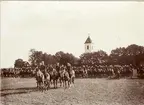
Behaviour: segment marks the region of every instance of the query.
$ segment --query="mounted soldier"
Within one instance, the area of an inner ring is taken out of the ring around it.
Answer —
[[[43,89],[44,87],[44,79],[45,81],[44,75],[38,67],[36,69],[36,76],[37,86],[39,89]]]
[[[47,71],[47,69],[45,69],[44,71],[44,75],[45,81],[44,79],[44,84],[46,88],[47,91],[50,87],[50,75]]]
[[[58,77],[60,77],[60,66],[58,62],[56,65],[56,70],[58,73]]]
[[[74,84],[75,72],[73,68],[73,66],[70,71],[71,78],[70,79],[70,83],[73,83]]]
[[[44,64],[44,63],[43,61],[40,65],[39,69],[44,73],[44,72],[46,68]]]
[[[68,73],[70,73],[71,65],[70,63],[67,63],[67,69]]]
[[[60,79],[59,77],[60,83],[60,88],[62,85],[62,83],[64,88],[64,79],[65,69],[63,65],[60,67],[60,69],[59,74],[60,72]]]

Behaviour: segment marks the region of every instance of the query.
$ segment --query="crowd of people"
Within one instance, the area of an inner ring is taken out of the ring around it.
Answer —
[[[100,65],[91,66],[85,65],[87,66],[83,65],[85,66],[75,68],[77,78],[78,77],[95,77],[93,78],[97,77],[100,78],[104,77],[108,77],[115,76],[119,78],[120,77],[131,77],[132,75],[133,70],[137,70],[138,72],[138,74],[143,75],[144,75],[144,69],[143,65],[142,67],[135,67],[131,65],[122,65],[124,66],[118,65],[102,65],[104,66]]]
[[[1,69],[1,77],[33,77],[34,75],[34,73],[32,72],[34,72],[32,68],[33,67],[24,67],[22,68],[5,68]]]
[[[79,78],[100,78],[114,76],[114,75],[118,77],[128,77],[132,76],[132,73],[134,69],[137,70],[138,74],[138,76],[143,77],[144,75],[144,66],[135,67],[131,65],[97,65],[91,66],[87,65],[83,65],[81,66],[71,66],[72,68],[75,72],[76,77]],[[5,69],[1,69],[1,77],[34,77],[35,75],[35,67],[32,67],[28,66],[30,67],[16,68],[11,68]],[[47,66],[43,65],[45,66],[40,66],[41,71],[43,68],[43,67],[48,69],[55,68],[56,68],[56,65],[49,65]],[[61,65],[59,66],[63,66],[65,65]]]

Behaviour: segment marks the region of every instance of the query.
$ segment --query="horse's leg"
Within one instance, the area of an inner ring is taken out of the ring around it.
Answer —
[[[57,81],[55,79],[55,89],[56,87],[56,83]]]
[[[68,80],[67,82],[68,88],[71,87],[71,80]]]
[[[37,85],[37,89],[38,87],[38,81],[36,83]]]
[[[50,89],[49,88],[49,81],[47,79],[46,84],[46,90]]]
[[[55,85],[54,87],[56,88],[56,80],[54,80],[55,82],[54,81]]]
[[[72,77],[70,77],[68,81],[68,87],[71,87],[72,79]]]
[[[40,85],[39,88],[41,92],[42,89],[42,83],[41,81],[39,85]]]
[[[38,85],[40,86],[38,86],[40,91],[41,87],[41,83],[40,81]]]
[[[63,82],[64,88],[66,88],[66,81],[64,79]]]
[[[64,80],[62,80],[62,84],[64,88]]]
[[[55,89],[55,80],[53,80],[53,83]]]
[[[73,77],[71,77],[71,84],[73,84]]]
[[[51,85],[53,85],[53,80],[51,80]]]
[[[65,79],[65,86],[67,89],[67,81]]]
[[[40,90],[40,82],[37,82],[38,90]]]
[[[55,89],[56,87],[56,79],[55,81]]]
[[[58,87],[57,84],[58,84],[58,80],[56,80],[56,89]]]
[[[55,80],[51,79],[50,84],[54,86],[54,81]]]
[[[42,92],[42,81],[40,84],[40,89]]]
[[[52,79],[50,79],[50,83],[52,86]]]
[[[59,79],[60,83],[60,88],[62,85],[62,83],[61,79]]]
[[[41,90],[41,82],[39,82],[39,88],[37,89]]]
[[[48,80],[47,86],[47,90],[51,87],[48,85],[50,85]]]
[[[44,83],[44,88],[46,92],[47,89],[47,80],[45,80]]]
[[[40,83],[38,81],[38,89],[40,89]]]
[[[53,78],[51,83],[54,87],[54,80]]]
[[[38,87],[38,80],[37,83],[36,82],[37,85],[37,89]]]
[[[50,89],[49,88],[49,81],[47,79],[46,86],[46,90]]]
[[[73,85],[74,83],[74,76],[73,78]]]
[[[48,89],[50,89],[50,81],[48,81]]]
[[[54,80],[54,88],[56,88],[56,80]]]
[[[46,80],[45,83],[45,90],[48,90],[48,80]]]
[[[65,86],[65,80],[63,80],[64,88]]]
[[[44,89],[44,81],[42,81],[42,92]]]
[[[62,78],[62,85],[64,88],[64,80]]]
[[[62,85],[62,80],[60,78],[60,88]]]
[[[57,80],[57,89],[58,87],[58,78]]]
[[[44,90],[44,80],[42,83],[42,93]]]
[[[71,78],[68,82],[68,87],[71,87],[72,80]]]

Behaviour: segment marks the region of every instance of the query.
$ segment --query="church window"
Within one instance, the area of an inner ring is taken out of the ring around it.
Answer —
[[[87,46],[87,50],[89,50],[89,46]]]

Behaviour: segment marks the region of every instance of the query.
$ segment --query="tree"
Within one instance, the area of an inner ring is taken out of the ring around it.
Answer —
[[[83,53],[80,57],[81,66],[82,65],[94,65],[105,64],[107,61],[108,57],[107,53],[101,50],[96,52],[90,53]]]
[[[18,58],[20,59],[15,60],[14,67],[18,68],[22,68],[23,67],[25,62],[24,63],[23,59],[22,59]]]
[[[135,44],[132,44],[127,47],[126,48],[124,47],[117,48],[111,51],[111,53],[109,57],[109,62],[113,64],[117,64],[126,65],[124,64],[128,65],[131,64],[135,65],[136,63],[136,56],[143,54],[144,54],[144,47],[143,46],[139,46]]]
[[[29,61],[31,64],[32,65],[40,65],[41,62],[44,61],[44,64],[47,65],[52,64],[56,64],[58,61],[61,64],[66,65],[67,63],[71,63],[73,65],[94,65],[113,64],[127,65],[132,64],[136,64],[141,61],[139,61],[140,57],[143,57],[144,52],[144,48],[143,46],[139,46],[135,44],[132,44],[127,47],[123,47],[117,48],[112,50],[110,55],[108,57],[107,53],[101,50],[96,52],[88,53],[84,53],[80,55],[80,59],[76,58],[73,54],[69,53],[65,53],[62,51],[56,52],[56,54],[54,55],[48,54],[41,51],[37,51],[34,49],[32,49],[30,50]]]
[[[61,62],[61,60],[65,53],[61,51],[57,52],[56,51],[55,57],[57,61],[57,62]]]
[[[43,52],[41,51],[36,51],[35,49],[31,49],[30,52],[29,59],[29,63],[30,61],[31,65],[40,65],[41,61],[42,63]]]
[[[142,54],[136,55],[135,58],[135,62],[136,66],[140,66],[141,63],[144,62],[144,53]]]
[[[65,64],[69,63],[73,65],[76,64],[77,59],[73,54],[69,53],[65,53],[61,51],[60,51],[56,53],[55,56],[55,57],[58,63],[59,62],[60,64],[67,65]]]
[[[44,53],[43,56],[42,60],[43,60],[45,65],[52,64],[56,64],[57,61],[56,60],[55,56],[50,54]]]
[[[126,49],[126,54],[131,56],[140,55],[138,54],[143,54],[144,52],[144,47],[143,46],[139,46],[135,44],[133,44],[129,45]]]
[[[127,59],[126,52],[126,48],[124,47],[119,47],[121,48],[117,48],[111,51],[111,54],[109,56],[109,61],[107,61],[111,64],[124,64],[128,61],[125,60]]]

